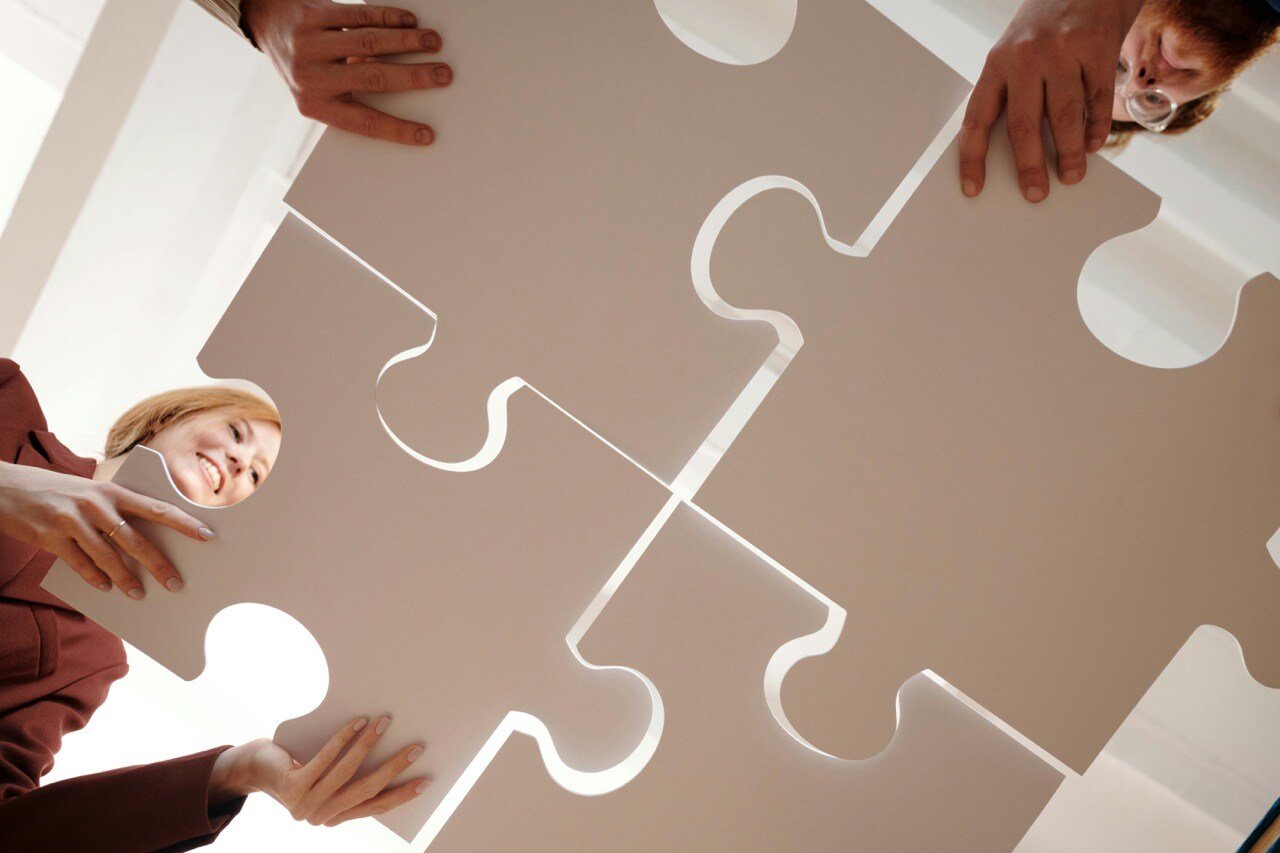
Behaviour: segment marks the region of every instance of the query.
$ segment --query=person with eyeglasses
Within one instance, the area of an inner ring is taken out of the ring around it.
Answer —
[[[1076,184],[1086,176],[1086,154],[1125,144],[1136,133],[1174,134],[1187,131],[1209,117],[1232,79],[1276,42],[1280,29],[1280,0],[1025,0],[1001,38],[992,49],[969,101],[960,136],[960,178],[962,191],[971,198],[982,192],[988,146],[993,126],[1002,114],[1007,114],[1007,132],[1012,145],[1020,189],[1027,202],[1038,203],[1049,195],[1047,156],[1041,131],[1047,119],[1057,153],[1057,174],[1062,184]]]

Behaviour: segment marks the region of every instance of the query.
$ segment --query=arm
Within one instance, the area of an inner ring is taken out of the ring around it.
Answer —
[[[172,760],[109,771],[38,787],[40,777],[50,768],[64,733],[82,728],[105,697],[109,684],[124,674],[125,666],[120,664],[93,673],[37,701],[23,705],[0,718],[0,848],[18,850],[161,850],[184,850],[210,843],[240,809],[243,796],[226,796],[210,801],[211,782],[218,757],[228,748],[223,747]]]
[[[220,747],[176,759],[93,774],[38,787],[40,777],[49,770],[64,733],[82,728],[104,699],[110,683],[125,673],[124,663],[101,670],[0,718],[0,850],[92,850],[96,851],[187,850],[211,843],[240,810],[248,793],[263,791],[281,803],[295,819],[330,827],[356,818],[383,814],[421,794],[428,784],[422,776],[394,786],[390,784],[424,753],[420,745],[405,747],[366,776],[357,775],[359,767],[391,722],[385,716],[370,726],[362,718],[343,727],[309,763],[300,764],[274,742],[264,739],[233,747]]]

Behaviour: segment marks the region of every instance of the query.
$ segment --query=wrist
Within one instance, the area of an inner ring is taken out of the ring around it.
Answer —
[[[208,805],[212,809],[227,802],[247,795],[257,790],[253,772],[255,744],[251,743],[233,747],[222,752],[215,761],[209,784]]]

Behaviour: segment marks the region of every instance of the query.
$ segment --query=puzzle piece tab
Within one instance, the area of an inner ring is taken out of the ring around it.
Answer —
[[[631,665],[651,676],[664,701],[665,725],[658,751],[638,777],[615,792],[590,799],[571,795],[544,778],[535,747],[526,737],[509,741],[441,832],[432,850],[774,851],[779,850],[1012,850],[1060,784],[1062,776],[922,674],[909,680],[898,696],[903,720],[887,751],[863,762],[834,759],[804,747],[778,725],[766,705],[763,683],[770,656],[785,642],[820,628],[828,608],[687,506],[676,511],[580,644],[592,660]]]
[[[893,694],[915,672],[929,668],[1080,772],[1086,768],[1190,633],[1206,622],[1228,629],[1239,639],[1254,677],[1280,686],[1280,574],[1265,545],[1280,524],[1280,287],[1267,275],[1245,287],[1232,336],[1214,357],[1189,369],[1164,370],[1135,365],[1101,346],[1080,318],[1076,294],[1081,266],[1097,246],[1154,218],[1157,199],[1103,159],[1091,159],[1089,179],[1031,207],[1018,200],[1007,141],[994,133],[988,187],[979,200],[964,199],[957,185],[957,145],[949,148],[866,259],[849,258],[828,248],[811,203],[789,190],[768,190],[736,211],[715,246],[711,273],[720,295],[736,307],[778,309],[796,320],[806,342],[695,499],[699,505],[849,610],[843,638],[832,653],[800,663],[784,684],[784,706],[799,731],[825,750],[854,758],[877,753],[894,733]]]
[[[526,388],[509,400],[510,432],[497,460],[478,470],[459,474],[416,463],[389,438],[379,420],[374,388],[384,363],[430,339],[430,317],[300,220],[288,217],[200,354],[200,365],[209,376],[249,378],[273,395],[284,419],[283,445],[273,473],[256,494],[234,508],[193,510],[220,534],[211,543],[196,543],[151,525],[146,531],[178,565],[188,584],[178,595],[152,587],[144,602],[100,594],[63,565],[50,572],[45,587],[185,678],[203,669],[205,628],[219,610],[243,600],[273,605],[305,624],[325,651],[330,674],[329,694],[318,710],[279,727],[277,740],[304,762],[342,725],[360,715],[394,714],[394,725],[364,766],[375,767],[403,743],[424,739],[428,752],[404,778],[427,772],[435,782],[418,800],[380,819],[399,834],[411,839],[509,709],[529,712],[547,724],[562,759],[583,769],[604,769],[625,758],[649,727],[648,691],[631,673],[582,667],[564,637],[668,497],[665,489]],[[128,487],[184,505],[156,454],[142,448],[127,461],[117,480]],[[435,418],[440,403],[426,392],[416,396],[415,418]]]
[[[670,33],[649,0],[608,3],[446,3],[412,0],[405,5],[445,35],[444,58],[457,70],[453,85],[430,93],[376,98],[370,103],[431,122],[439,134],[430,150],[391,146],[343,133],[327,132],[286,197],[292,207],[437,313],[441,324],[428,356],[387,378],[386,390],[409,386],[439,402],[433,418],[403,416],[390,399],[384,408],[412,445],[436,460],[461,460],[478,451],[487,434],[485,401],[491,390],[513,375],[524,378],[667,483],[679,473],[769,354],[776,338],[765,324],[726,321],[703,305],[690,282],[690,248],[708,212],[738,184],[761,175],[790,174],[823,194],[829,226],[852,242],[954,111],[968,88],[963,79],[862,0],[802,0],[790,40],[775,57],[752,66],[725,65],[696,54]]]

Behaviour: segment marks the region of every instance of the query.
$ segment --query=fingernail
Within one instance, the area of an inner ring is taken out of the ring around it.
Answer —
[[[184,582],[179,578],[175,577],[168,580],[165,585],[168,590],[175,592],[182,590],[184,587]]]
[[[406,756],[408,761],[412,763],[422,756],[424,751],[421,746],[415,746]]]
[[[424,779],[419,782],[417,786],[415,786],[415,792],[418,794],[422,794],[426,790],[430,783],[430,780]]]
[[[138,588],[134,588],[127,592],[128,597],[134,600],[141,600],[144,596],[142,589]]]
[[[447,84],[451,82],[452,76],[451,68],[447,65],[442,65],[434,68],[432,72],[432,78],[435,83],[439,85]]]
[[[413,27],[416,23],[416,19],[413,14],[406,12],[400,16],[401,25],[405,27]]]
[[[362,718],[353,723],[353,731],[358,732],[365,728],[367,724],[367,719]]]
[[[98,584],[97,588],[102,591],[109,591],[113,588],[110,582],[105,581],[99,584]]]
[[[1081,180],[1083,176],[1079,170],[1073,169],[1065,172],[1062,176],[1063,183],[1069,184],[1073,184]]]
[[[381,735],[385,732],[390,722],[389,718],[383,717],[378,722],[375,728],[376,734]]]
[[[211,540],[216,537],[216,533],[211,529],[207,527],[200,527],[198,531],[199,536],[204,540]]]
[[[1037,186],[1028,187],[1024,192],[1024,195],[1027,201],[1034,203],[1038,202],[1044,199],[1046,194],[1043,189]]]
[[[415,138],[418,143],[425,145],[429,144],[433,141],[434,137],[433,131],[428,128],[420,128],[415,133]]]
[[[432,30],[422,36],[422,43],[425,49],[430,50],[438,50],[441,45],[441,40],[439,35]]]
[[[962,184],[962,192],[969,197],[974,197],[977,193],[977,189],[976,182],[972,180],[965,180]]]

